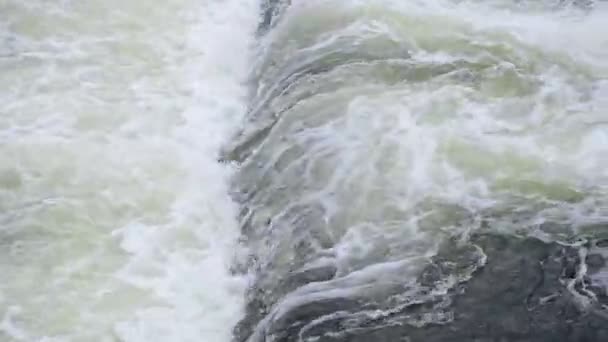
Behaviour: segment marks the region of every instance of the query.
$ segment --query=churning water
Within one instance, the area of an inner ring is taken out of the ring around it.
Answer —
[[[545,322],[569,324],[567,319],[544,313],[555,298],[570,298],[583,311],[605,316],[606,272],[587,273],[586,254],[594,253],[595,266],[603,264],[608,221],[608,8],[603,2],[567,1],[477,1],[427,0],[323,1],[271,1],[260,32],[259,56],[254,68],[251,108],[246,126],[230,151],[230,157],[243,164],[235,180],[236,198],[242,205],[242,229],[250,254],[242,261],[256,276],[248,296],[248,313],[236,332],[251,341],[406,341],[539,341],[540,337],[556,341],[584,341],[565,331],[559,333]],[[549,258],[550,247],[533,247],[505,258],[505,246],[534,243],[542,241],[547,246],[565,246],[561,257]],[[556,276],[549,265],[569,253],[577,254],[574,270]],[[506,283],[513,284],[496,295],[495,302],[481,298]],[[582,332],[587,340],[600,341],[598,329]],[[453,325],[451,337],[437,327]],[[528,275],[545,273],[532,280],[517,283]],[[512,293],[512,303],[500,303]],[[494,313],[480,313],[494,306]],[[525,301],[529,310],[519,309]]]
[[[250,341],[606,341],[607,296],[608,216],[608,8],[604,1],[528,0],[264,0],[84,1],[0,0],[0,341],[177,341],[227,342],[233,339]],[[233,163],[217,163],[220,152]]]
[[[241,316],[244,281],[230,274],[234,242],[239,235],[235,208],[228,193],[229,167],[217,164],[218,150],[241,120],[245,108],[249,47],[260,15],[256,1],[239,0],[217,1],[172,0],[166,1],[115,0],[89,1],[0,0],[0,341],[229,341],[233,326]]]

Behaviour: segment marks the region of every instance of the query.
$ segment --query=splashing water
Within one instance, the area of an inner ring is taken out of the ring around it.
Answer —
[[[254,0],[205,1],[177,0],[163,1],[33,1],[5,0],[0,2],[0,223],[0,341],[229,341],[232,327],[241,315],[244,281],[228,272],[238,231],[235,209],[226,187],[232,170],[216,162],[217,153],[244,113],[249,47],[258,19],[258,6]]]
[[[261,16],[257,0],[195,1],[28,1],[4,0],[0,2],[0,294],[0,341],[230,341],[245,302],[249,304],[235,337],[255,341],[350,341],[369,330],[401,327],[416,337],[414,327],[435,327],[466,321],[452,302],[463,282],[474,296],[492,270],[527,273],[518,266],[544,253],[567,265],[563,274],[544,273],[547,286],[539,285],[524,299],[533,303],[520,317],[549,318],[558,297],[573,296],[581,307],[606,312],[608,303],[596,289],[607,287],[608,272],[598,264],[608,256],[608,133],[606,123],[608,82],[608,6],[602,1],[349,0],[265,1],[276,9]],[[492,315],[474,312],[477,302],[465,296],[465,314],[493,328]],[[215,161],[220,149],[228,143],[228,155],[240,163],[238,168]],[[239,236],[249,255],[232,264]],[[250,270],[252,279],[230,273],[230,268]],[[479,235],[488,232],[510,237],[502,240]],[[243,133],[230,144],[228,140],[240,125]],[[249,56],[255,37],[258,56]],[[459,333],[457,324],[448,336]]]

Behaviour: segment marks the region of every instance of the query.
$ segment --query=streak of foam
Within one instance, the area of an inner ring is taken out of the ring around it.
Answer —
[[[122,248],[133,256],[119,274],[120,277],[140,288],[152,290],[161,303],[137,311],[136,318],[118,324],[116,330],[119,337],[126,341],[226,341],[231,339],[231,328],[241,315],[244,282],[229,273],[235,241],[239,231],[234,221],[235,209],[227,197],[230,173],[226,166],[217,164],[215,159],[220,148],[236,126],[244,109],[243,85],[234,80],[243,80],[248,68],[247,38],[256,22],[254,1],[241,1],[221,2],[212,2],[195,12],[202,20],[189,34],[189,46],[202,55],[184,69],[184,78],[193,84],[193,101],[184,113],[186,123],[175,134],[179,144],[186,147],[178,151],[187,171],[183,193],[173,204],[171,221],[150,231],[150,227],[135,223],[115,232],[122,236]],[[186,242],[180,230],[187,229]]]

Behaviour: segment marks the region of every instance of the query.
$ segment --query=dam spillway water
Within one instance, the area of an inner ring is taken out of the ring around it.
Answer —
[[[605,342],[606,269],[607,89],[606,2],[598,0],[267,0],[246,0],[88,1],[1,0],[0,9],[0,342],[213,342],[244,341],[527,341]],[[218,154],[223,146],[234,163],[218,163]],[[240,124],[244,132],[232,140]]]
[[[607,29],[608,8],[604,4],[579,1],[377,1],[267,1],[259,34],[258,57],[251,79],[250,110],[243,130],[226,154],[241,166],[233,182],[234,197],[241,206],[242,241],[248,252],[238,266],[253,274],[246,315],[235,331],[237,341],[601,341],[605,340],[606,271],[604,265],[608,232],[608,133],[605,119],[608,89],[607,39],[598,33]]]

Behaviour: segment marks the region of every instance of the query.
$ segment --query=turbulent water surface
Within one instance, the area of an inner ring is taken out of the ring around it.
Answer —
[[[242,119],[247,91],[243,85],[248,69],[248,52],[260,14],[256,1],[130,0],[88,1],[0,0],[0,341],[185,341],[230,342],[232,327],[241,316],[244,281],[229,274],[234,242],[239,234],[235,207],[228,194],[229,168],[216,163],[219,148]]]
[[[234,180],[234,196],[241,206],[242,241],[249,251],[240,262],[254,277],[247,295],[247,314],[236,329],[237,341],[603,341],[608,338],[606,301],[607,272],[603,270],[608,234],[608,36],[608,7],[600,1],[415,1],[326,1],[267,1],[259,34],[258,57],[253,70],[250,109],[244,129],[226,154],[242,166]]]
[[[490,342],[608,342],[608,269],[608,57],[608,7],[606,2],[587,0],[255,0],[84,1],[0,0],[0,341],[25,341],[370,342]]]

